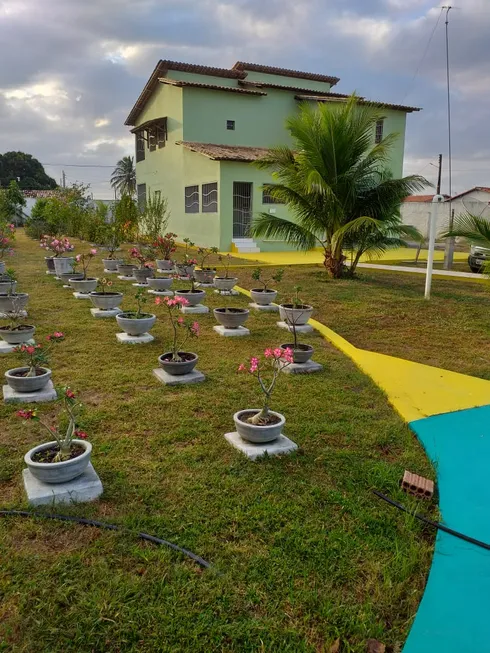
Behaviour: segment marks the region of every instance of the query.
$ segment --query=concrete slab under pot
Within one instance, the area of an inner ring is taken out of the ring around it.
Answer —
[[[235,413],[233,417],[236,429],[241,438],[249,442],[262,444],[261,443],[271,442],[277,439],[281,434],[286,421],[283,415],[274,411],[269,411],[269,415],[276,420],[274,423],[265,425],[255,425],[246,421],[246,418],[258,413],[261,409],[245,409]]]
[[[206,297],[206,293],[205,291],[194,289],[196,290],[175,290],[174,293],[176,297],[181,297],[185,298],[188,302],[190,306],[195,306],[202,303]]]
[[[36,455],[48,449],[59,448],[56,441],[44,443],[33,448],[25,454],[24,460],[32,475],[36,478],[45,483],[51,484],[64,483],[72,480],[83,474],[89,464],[92,450],[92,445],[87,441],[79,439],[73,439],[71,443],[85,450],[80,455],[68,460],[57,462],[37,462],[32,458]]]
[[[302,364],[308,362],[312,357],[314,352],[314,348],[310,345],[298,343],[295,348],[294,343],[286,343],[280,345],[280,349],[284,352],[288,348],[293,351],[293,362],[295,363]]]
[[[36,326],[30,325],[20,324],[16,329],[9,329],[8,327],[4,327],[0,328],[0,338],[9,344],[14,345],[20,345],[27,342],[32,339],[34,334],[36,330]]]
[[[192,352],[178,352],[178,355],[184,360],[178,361],[172,361],[172,352],[167,352],[158,357],[159,366],[172,376],[177,376],[189,374],[193,371],[197,364],[198,360],[198,355]]]
[[[224,307],[222,308],[216,308],[213,312],[217,322],[226,328],[237,328],[245,323],[249,316],[249,310],[247,309],[230,307]]]
[[[111,310],[119,307],[121,303],[123,298],[123,294],[119,292],[94,292],[96,291],[90,293],[90,299],[94,307],[103,310]]]
[[[30,393],[40,391],[47,385],[51,378],[52,373],[50,369],[41,367],[36,369],[36,376],[32,376],[28,377],[24,376],[29,370],[28,366],[9,369],[5,372],[5,376],[8,386],[17,392],[24,393]]]
[[[131,336],[140,336],[149,332],[156,322],[156,317],[154,314],[142,313],[140,318],[135,318],[135,313],[131,312],[123,312],[116,316],[116,320],[121,329],[127,334]]]

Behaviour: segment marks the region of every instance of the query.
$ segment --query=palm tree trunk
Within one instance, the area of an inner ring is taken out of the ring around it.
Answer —
[[[341,253],[340,257],[335,257],[330,250],[326,250],[324,255],[324,259],[323,263],[330,277],[337,279],[343,276],[345,256]]]

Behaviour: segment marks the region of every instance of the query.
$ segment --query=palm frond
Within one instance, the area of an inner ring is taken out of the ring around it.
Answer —
[[[317,245],[319,241],[314,234],[295,223],[277,216],[262,212],[256,215],[253,220],[250,229],[251,237],[262,238],[281,239],[290,244],[295,245],[298,249],[305,250],[311,249]]]
[[[460,237],[465,238],[474,243],[490,248],[490,220],[485,218],[467,213],[457,215],[453,224],[453,228],[441,234],[441,238]]]

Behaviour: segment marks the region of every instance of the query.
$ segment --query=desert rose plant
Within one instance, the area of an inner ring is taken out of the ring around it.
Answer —
[[[56,257],[57,257],[67,252],[71,252],[74,248],[67,237],[56,238],[48,235],[43,235],[40,242],[40,247],[52,253]]]
[[[0,225],[0,260],[3,260],[7,256],[13,254],[13,244],[15,237],[15,225],[11,223],[4,223]]]
[[[113,292],[109,289],[112,287],[113,283],[111,280],[106,280],[108,279],[104,278],[100,280],[99,279],[97,286],[100,290],[101,293],[104,294],[106,293],[106,289],[107,287],[107,292]]]
[[[79,254],[75,257],[74,270],[79,266],[82,267],[83,279],[87,279],[87,274],[88,268],[92,260],[97,254],[97,249],[93,248],[88,252],[83,254]]]
[[[62,428],[59,418],[55,425],[51,425],[39,418],[35,410],[21,410],[17,411],[17,416],[25,420],[38,422],[49,434],[51,439],[54,437],[58,445],[59,450],[55,457],[50,461],[55,463],[70,459],[72,452],[73,442],[74,438],[85,439],[87,436],[86,432],[77,428],[77,419],[81,405],[77,401],[75,393],[68,387],[64,387],[59,394],[62,398],[63,408],[58,417],[64,412],[68,419],[68,425]]]
[[[29,368],[25,376],[30,377],[36,376],[37,371],[40,367],[44,367],[48,365],[50,348],[39,344],[35,345],[29,345],[23,344],[12,351],[24,359],[25,366]],[[47,336],[47,342],[54,343],[64,340],[64,334],[61,332],[55,332],[52,334]]]
[[[152,246],[155,251],[157,251],[163,260],[171,260],[171,254],[176,251],[176,243],[175,238],[177,238],[177,234],[170,232],[161,237],[162,236],[158,237],[154,242]]]
[[[188,250],[196,245],[188,238],[184,238],[183,241],[185,245],[185,248],[180,265],[185,266],[197,265],[197,259],[191,256]]]
[[[225,255],[220,255],[219,257],[219,261],[221,264],[224,270],[224,277],[220,272],[220,278],[224,278],[226,279],[230,278],[229,275],[229,269],[231,262],[231,257],[230,253]]]
[[[255,425],[267,425],[269,421],[270,402],[272,394],[275,388],[277,380],[282,369],[293,363],[293,351],[288,348],[284,350],[277,348],[265,348],[262,362],[258,357],[251,357],[250,361],[247,365],[241,364],[238,369],[239,372],[245,372],[257,378],[261,390],[263,394],[263,406],[261,410],[246,421]]]
[[[197,252],[197,256],[199,261],[199,265],[202,270],[208,270],[212,268],[205,268],[206,261],[212,254],[216,254],[220,251],[217,247],[213,247],[207,248],[203,247],[199,247]]]
[[[133,247],[129,252],[131,258],[138,261],[141,269],[146,268],[150,268],[150,269],[154,267],[152,262],[154,258],[153,254],[150,248],[141,249]]]
[[[183,297],[175,296],[174,298],[166,297],[162,298],[158,297],[154,300],[157,306],[163,305],[167,310],[170,322],[173,330],[172,353],[172,361],[181,363],[182,359],[178,352],[182,352],[185,344],[190,337],[198,337],[200,329],[198,322],[187,319],[181,316],[176,316],[176,311],[185,306],[189,305],[188,300]],[[179,340],[179,332],[183,334]]]
[[[260,283],[264,292],[268,291],[270,283],[273,281],[280,283],[283,277],[284,273],[284,269],[279,269],[273,274],[268,275],[264,273],[263,268],[257,267],[252,273],[252,279]]]

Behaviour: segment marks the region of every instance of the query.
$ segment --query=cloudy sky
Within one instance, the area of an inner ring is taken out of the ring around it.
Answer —
[[[405,173],[421,173],[435,183],[438,152],[447,153],[444,21],[440,6],[426,0],[0,0],[0,40],[3,49],[0,70],[0,151],[21,150],[35,155],[58,181],[63,168],[69,181],[89,182],[96,197],[110,197],[109,173],[118,158],[133,151],[133,140],[123,122],[159,58],[227,67],[239,60],[329,74],[342,78],[334,90],[346,93],[356,91],[370,99],[421,106],[425,110],[408,116]],[[476,185],[490,186],[490,0],[458,0],[460,5],[450,12],[453,137],[453,189],[457,192]],[[442,191],[447,192],[448,186],[445,178]],[[440,16],[429,47],[428,42]]]

